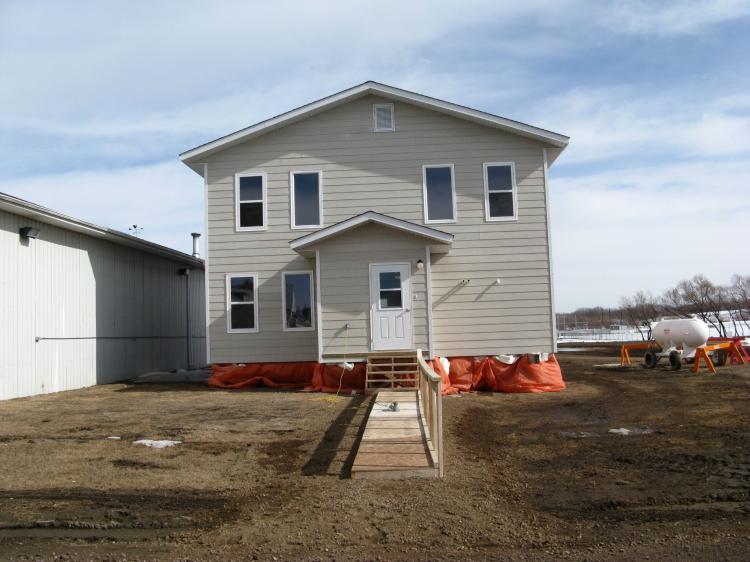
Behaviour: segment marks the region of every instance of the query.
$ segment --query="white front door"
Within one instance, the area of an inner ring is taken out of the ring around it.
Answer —
[[[412,327],[410,269],[410,264],[370,264],[371,320],[372,350],[412,349]]]

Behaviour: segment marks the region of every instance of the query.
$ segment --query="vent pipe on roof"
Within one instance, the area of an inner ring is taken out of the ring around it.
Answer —
[[[192,256],[195,258],[200,258],[199,245],[199,239],[201,235],[200,233],[195,232],[191,233],[191,234],[193,241],[193,245]]]

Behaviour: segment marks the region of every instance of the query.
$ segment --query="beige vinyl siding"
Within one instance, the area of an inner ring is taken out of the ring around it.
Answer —
[[[364,225],[323,243],[318,248],[320,256],[323,354],[365,353],[370,351],[370,263],[409,263],[411,267],[411,284],[412,302],[404,304],[410,307],[413,330],[413,343],[416,348],[427,348],[427,324],[425,272],[416,270],[416,262],[421,259],[424,263],[426,252],[425,240],[381,226]],[[345,327],[347,323],[351,325],[348,332]]]
[[[479,355],[553,350],[542,143],[400,102],[395,103],[396,132],[372,133],[372,103],[391,101],[380,97],[366,96],[208,157],[208,253],[210,266],[209,299],[211,357],[213,362],[313,360],[317,358],[317,333],[286,333],[281,330],[281,270],[314,269],[314,261],[303,258],[290,249],[287,242],[316,229],[290,230],[289,173],[295,170],[322,170],[324,227],[370,210],[424,225],[422,165],[453,163],[455,174],[457,223],[433,225],[456,236],[449,255],[433,256],[432,273],[434,341],[438,355]],[[260,275],[259,311],[261,331],[257,334],[226,334],[224,275],[229,272],[257,271]],[[260,232],[234,232],[234,174],[252,170],[268,173],[268,230]],[[518,190],[518,221],[485,223],[483,162],[515,161]],[[469,284],[455,290],[458,282],[468,277]],[[499,277],[501,285],[491,285]]]

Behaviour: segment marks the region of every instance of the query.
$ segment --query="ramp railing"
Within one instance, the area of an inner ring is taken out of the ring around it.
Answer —
[[[417,385],[419,406],[425,428],[429,434],[427,437],[434,466],[438,468],[440,477],[444,476],[443,445],[442,409],[442,382],[440,376],[425,362],[421,348],[417,352],[418,372]]]

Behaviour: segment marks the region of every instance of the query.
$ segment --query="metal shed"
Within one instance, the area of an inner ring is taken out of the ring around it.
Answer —
[[[196,367],[206,364],[204,263],[195,252],[193,256],[117,231],[92,224],[0,192],[0,400],[79,388],[126,379],[146,372]]]

